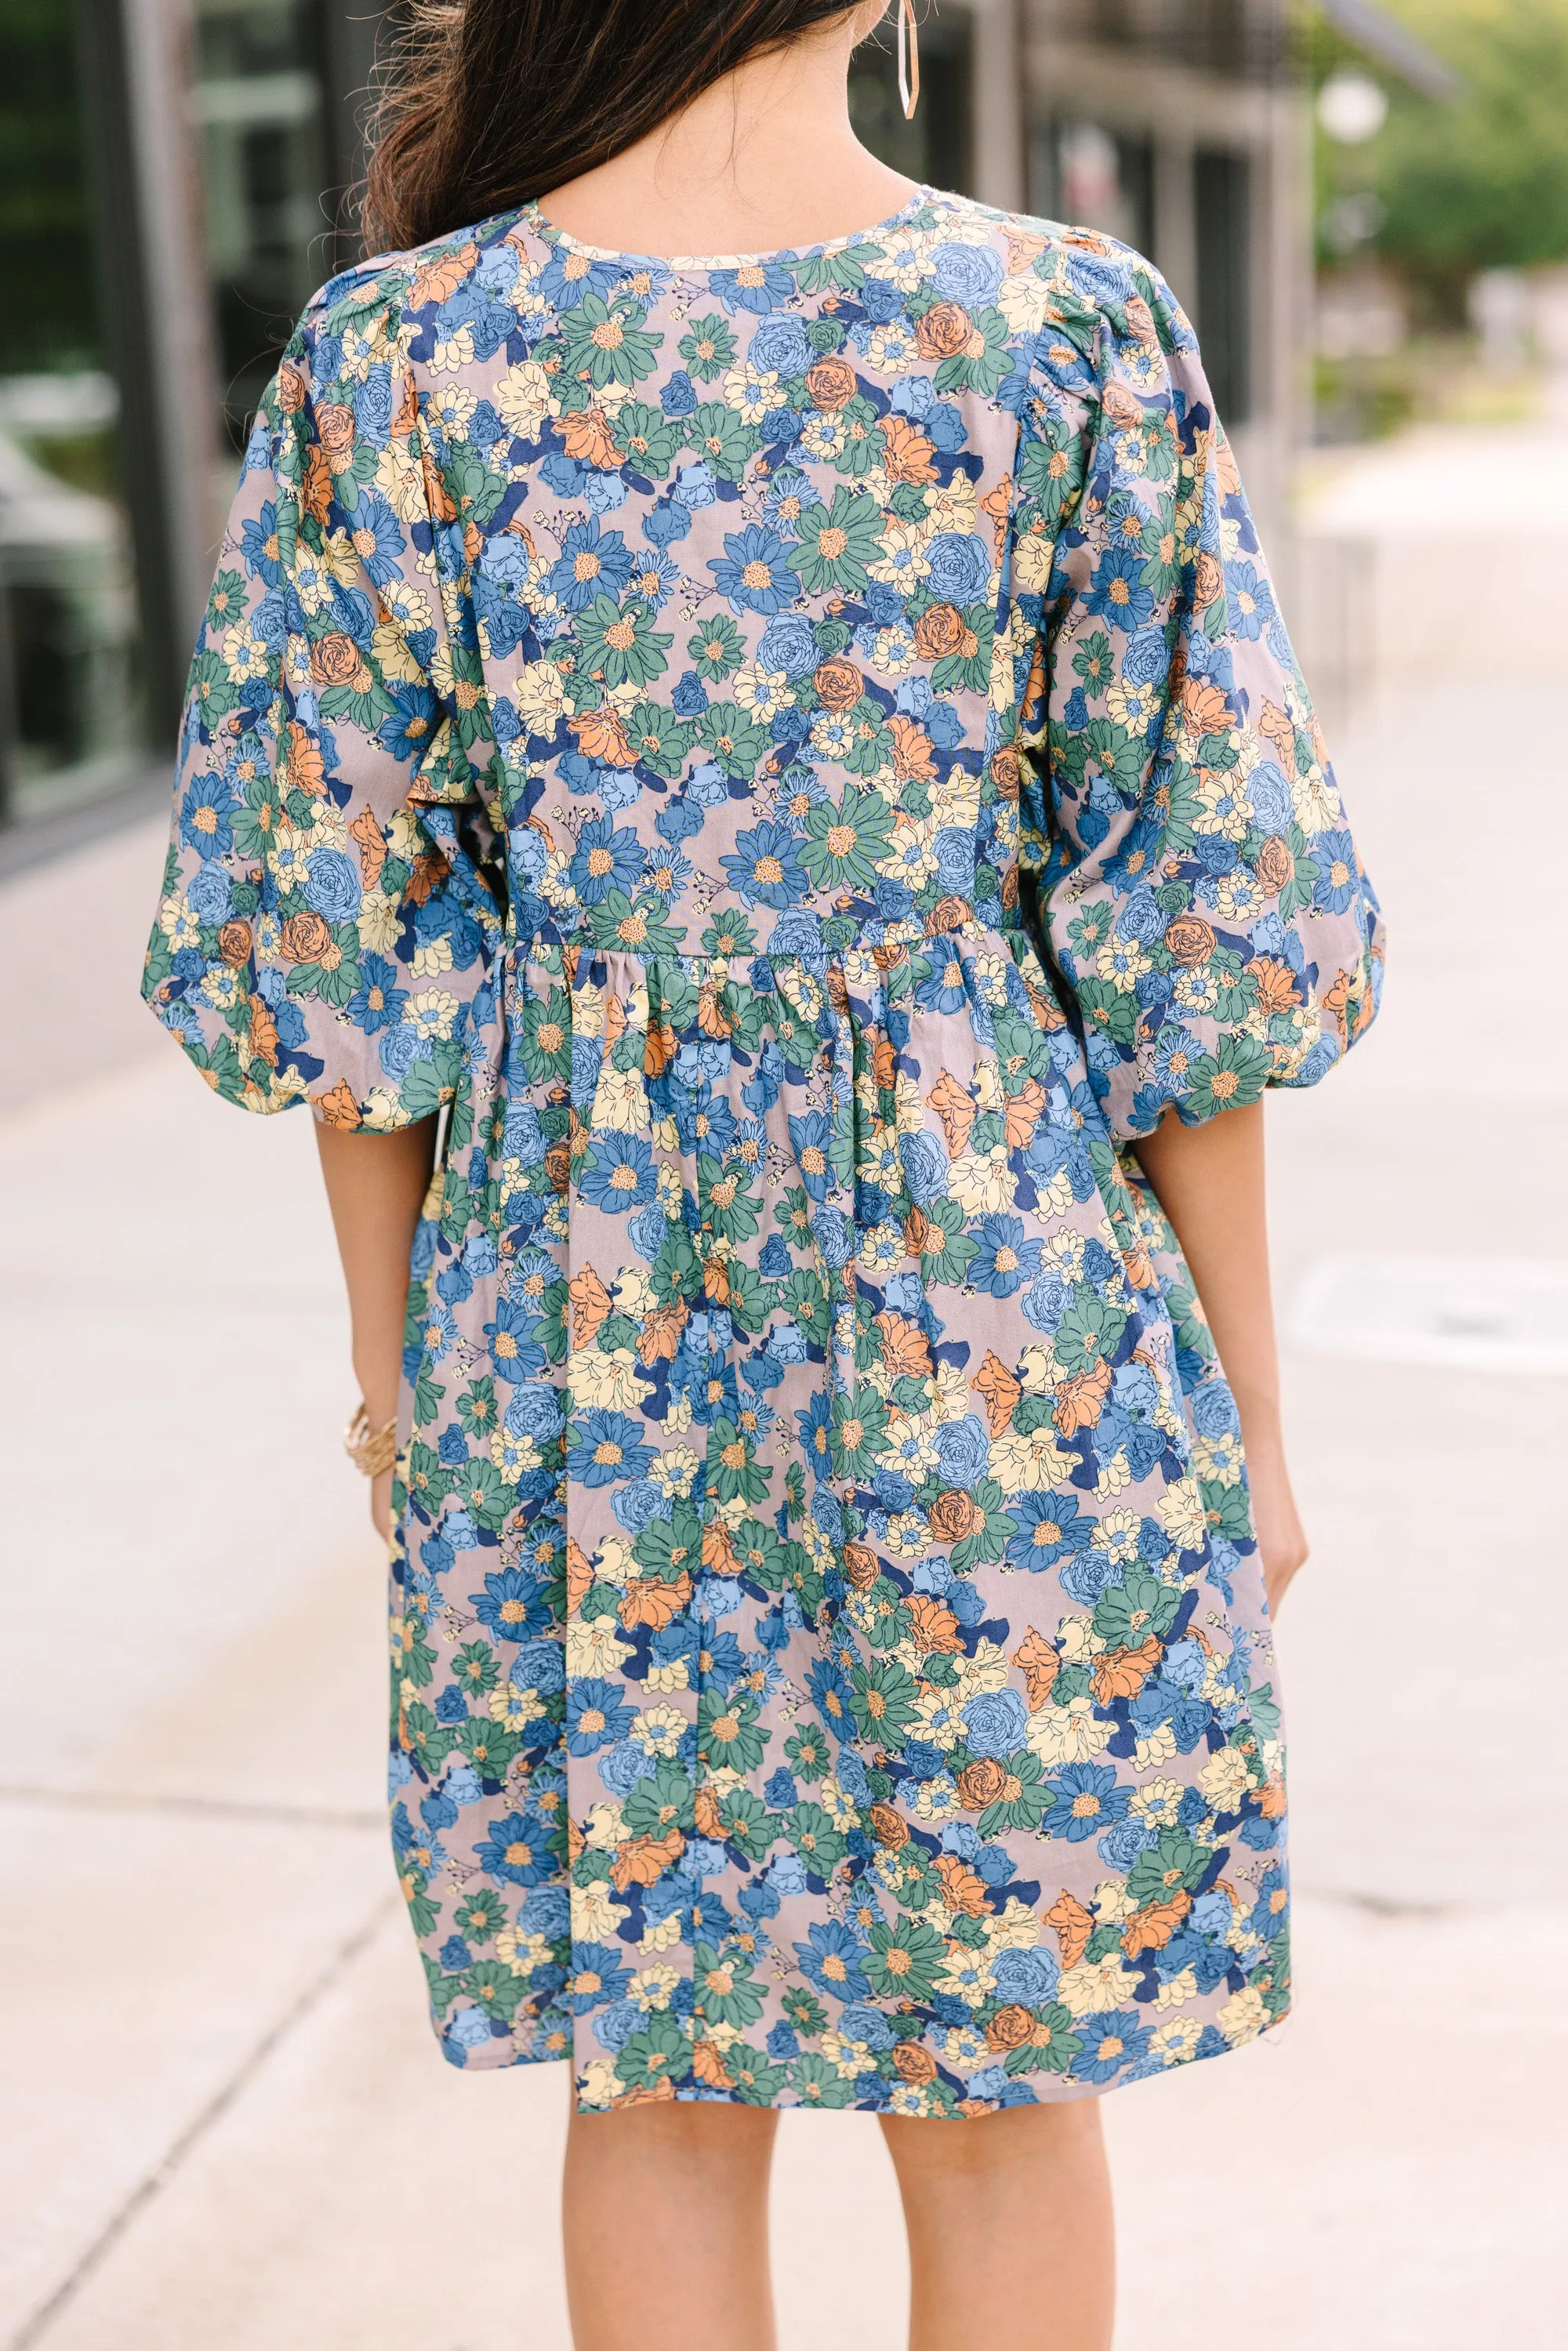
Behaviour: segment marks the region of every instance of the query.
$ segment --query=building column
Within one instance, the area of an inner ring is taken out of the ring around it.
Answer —
[[[1183,133],[1161,131],[1154,134],[1154,210],[1155,225],[1155,249],[1152,257],[1189,317],[1196,314],[1197,297],[1197,266],[1193,144]]]
[[[1005,211],[1023,211],[1027,206],[1022,0],[973,0],[973,117],[974,193],[977,201]]]
[[[198,167],[187,119],[193,29],[185,0],[80,0],[79,20],[108,341],[120,395],[124,485],[134,548],[148,727],[152,742],[162,748],[174,740],[191,654],[205,603],[217,546],[213,501],[217,413]]]
[[[314,17],[321,89],[324,145],[329,179],[328,196],[334,225],[332,266],[341,270],[361,257],[362,248],[358,227],[359,193],[368,161],[367,125],[374,105],[378,47],[386,9],[380,0],[316,0]]]

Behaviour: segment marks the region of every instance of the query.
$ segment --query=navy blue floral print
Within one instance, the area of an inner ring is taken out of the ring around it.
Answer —
[[[1381,932],[1186,319],[1148,265],[1112,241],[924,191],[881,228],[794,254],[667,261],[589,250],[527,209],[334,279],[301,321],[257,421],[190,684],[172,848],[145,977],[148,999],[219,1095],[380,1132],[439,1114],[439,1166],[413,1256],[392,1568],[392,1836],[444,2054],[463,2067],[570,2059],[584,2106],[683,2098],[958,2116],[1099,2092],[1251,2041],[1289,2006],[1284,1744],[1237,1414],[1181,1254],[1128,1145],[1170,1113],[1189,1123],[1322,1076],[1374,1017]]]

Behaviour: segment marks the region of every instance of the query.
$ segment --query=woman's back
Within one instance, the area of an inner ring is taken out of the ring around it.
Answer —
[[[220,725],[190,772],[224,768],[237,716],[293,664],[303,724],[345,722],[332,742],[353,809],[303,750],[290,809],[264,773],[186,825],[192,847],[300,845],[270,932],[290,1014],[216,1057],[220,1091],[314,1095],[326,1066],[341,1117],[375,1125],[395,1118],[413,1051],[452,1085],[465,998],[485,972],[476,937],[506,902],[512,936],[640,956],[824,955],[1017,925],[1020,868],[1042,865],[1051,825],[1024,752],[1044,734],[1037,648],[1044,598],[1077,574],[1084,632],[1105,651],[1062,697],[1060,750],[1084,793],[1082,849],[1102,845],[1114,789],[1169,701],[1164,619],[1205,538],[1218,575],[1223,509],[1233,515],[1238,588],[1228,682],[1291,737],[1303,717],[1270,591],[1249,562],[1245,504],[1215,442],[1189,329],[1145,264],[1113,244],[922,190],[888,223],[800,252],[685,261],[606,254],[555,229],[535,207],[344,274],[312,304],[254,438],[233,529],[250,576],[224,569],[197,707]],[[430,897],[413,973],[385,968],[414,841],[389,859],[354,824],[392,816],[434,804],[459,865],[477,852],[465,807],[507,848],[505,885]],[[1101,1019],[1099,1091],[1139,1077],[1124,1023]],[[229,1003],[185,982],[172,994],[198,1021],[233,1031]],[[1212,854],[1186,891],[1165,878],[1166,925],[1218,870]],[[1301,1018],[1284,1059],[1304,1065],[1320,1029]],[[283,593],[279,531],[291,541],[293,597]],[[1289,794],[1265,831],[1290,825]]]
[[[396,1425],[392,1828],[444,2053],[466,2068],[571,2058],[580,2108],[852,2106],[890,2117],[915,2233],[923,2341],[1034,2340],[1032,2249],[1043,2226],[1085,2343],[1107,2334],[1106,2220],[1089,2126],[1014,2131],[1019,2117],[1244,2043],[1289,2007],[1283,1769],[1267,1603],[1230,1385],[1258,1434],[1278,1577],[1301,1556],[1272,1416],[1258,1103],[1267,1084],[1315,1081],[1372,1019],[1381,949],[1376,922],[1186,321],[1155,271],[1109,241],[920,188],[886,221],[794,251],[680,260],[599,250],[528,204],[344,274],[310,306],[256,425],[193,682],[172,857],[146,989],[217,1092],[258,1110],[314,1103],[357,1313]],[[689,2199],[657,2151],[713,2143],[622,2122],[584,2154],[574,2297],[610,2294],[594,2212],[659,2280],[660,2341],[690,2343]],[[750,2115],[711,2272],[751,2314],[702,2340],[765,2342],[760,2137]],[[1000,2111],[983,2169],[949,2168],[895,2134]],[[818,111],[825,153],[850,143],[841,75],[859,13],[828,8],[840,117]],[[1217,1313],[1223,1369],[1150,1167],[1157,1166]],[[398,1165],[403,1263],[372,1174]],[[432,1155],[439,1161],[406,1277],[408,1232]]]

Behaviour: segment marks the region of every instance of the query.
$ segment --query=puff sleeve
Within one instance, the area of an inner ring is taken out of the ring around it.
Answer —
[[[1092,1083],[1119,1143],[1151,1132],[1171,1103],[1188,1125],[1258,1099],[1266,1086],[1313,1084],[1371,1024],[1381,978],[1382,931],[1376,903],[1349,832],[1322,737],[1287,636],[1231,451],[1218,423],[1190,326],[1155,273],[1129,255],[1100,261],[1099,325],[1024,408],[1019,482],[1064,480],[1077,490],[1044,586],[1022,714],[1022,863],[1031,866],[1043,949],[1082,1026]]]
[[[416,386],[398,341],[398,281],[358,272],[323,289],[291,340],[253,431],[192,668],[182,726],[172,841],[142,981],[144,997],[220,1096],[262,1113],[309,1100],[318,1115],[341,1126],[387,1129],[429,1114],[461,1091],[466,1066],[491,1048],[499,914],[486,852],[486,705],[472,621],[447,585],[463,572],[460,522],[444,494],[434,512]]]

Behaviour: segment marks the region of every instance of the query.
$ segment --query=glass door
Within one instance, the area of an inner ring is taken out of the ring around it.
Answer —
[[[101,270],[89,185],[81,79],[72,0],[9,0],[0,17],[0,822],[26,822],[124,784],[142,763],[143,736],[134,568],[121,486],[120,387],[110,367],[100,301]]]

